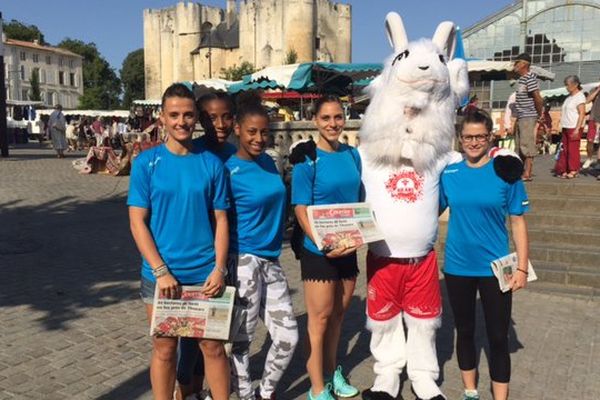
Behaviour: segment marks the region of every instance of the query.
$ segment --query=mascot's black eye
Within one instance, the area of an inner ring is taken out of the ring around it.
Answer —
[[[403,58],[407,58],[409,55],[410,54],[408,50],[405,50],[397,55],[393,61],[392,64],[392,65],[396,64],[394,63],[403,59]]]
[[[443,64],[447,64],[446,63],[445,59],[443,55],[439,55],[439,59],[441,63],[442,62]]]

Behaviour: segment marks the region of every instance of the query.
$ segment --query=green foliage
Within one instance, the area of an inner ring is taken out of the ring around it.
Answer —
[[[144,49],[138,49],[128,54],[124,60],[120,74],[124,90],[123,102],[122,106],[125,108],[129,108],[133,99],[145,99],[145,82],[144,59]]]
[[[58,44],[58,47],[63,48],[80,55],[83,57],[83,82],[84,94],[80,97],[79,104],[79,109],[104,109],[111,110],[120,106],[119,97],[121,90],[121,83],[115,71],[111,68],[109,64],[100,54],[94,43],[85,43],[81,40],[66,38]]]
[[[294,48],[290,48],[286,54],[284,62],[286,64],[294,64],[296,63],[298,59],[298,55]]]
[[[34,68],[31,73],[31,76],[29,81],[31,86],[29,97],[30,101],[41,101],[41,94],[39,76],[39,68]]]
[[[241,80],[244,75],[251,74],[256,71],[253,64],[249,62],[245,61],[238,67],[235,63],[231,68],[221,68],[221,78],[232,81],[236,81]]]
[[[13,19],[10,22],[3,25],[3,29],[5,33],[7,38],[12,39],[33,42],[34,40],[38,40],[40,44],[44,45],[47,44],[44,39],[44,36],[37,26],[33,25],[27,25],[19,21]]]

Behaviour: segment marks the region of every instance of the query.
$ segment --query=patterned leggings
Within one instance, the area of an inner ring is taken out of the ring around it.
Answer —
[[[272,343],[267,355],[262,378],[259,389],[261,397],[268,399],[275,390],[276,386],[291,360],[298,340],[298,332],[297,325],[294,315],[286,277],[278,261],[267,260],[250,254],[240,254],[239,257],[230,257],[230,267],[237,275],[236,284],[241,304],[244,309],[243,321],[234,343],[232,351],[232,385],[241,400],[254,399],[249,364],[250,352],[249,348],[255,332],[259,317],[263,320],[272,339]]]

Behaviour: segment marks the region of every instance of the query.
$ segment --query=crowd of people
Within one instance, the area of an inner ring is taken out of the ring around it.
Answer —
[[[600,157],[600,147],[597,151],[597,157],[594,161],[594,148],[600,141],[599,120],[600,122],[600,86],[588,93],[583,92],[580,79],[577,75],[570,75],[565,78],[563,83],[568,94],[561,107],[560,120],[560,134],[557,138],[556,159],[554,174],[557,178],[570,179],[577,178],[581,170],[589,169]],[[550,105],[542,99],[536,75],[530,70],[531,58],[526,52],[516,57],[514,69],[519,76],[516,92],[509,98],[505,114],[505,127],[512,127],[511,116],[516,119],[513,129],[508,130],[515,135],[516,149],[525,162],[523,181],[533,181],[533,170],[534,158],[540,153],[549,153],[549,148],[552,141],[552,120],[550,114]],[[586,159],[582,164],[580,151],[581,141],[586,138]]]
[[[129,133],[136,133],[136,139],[143,148],[148,148],[153,143],[157,143],[164,139],[164,132],[159,119],[153,118],[150,113],[144,111],[141,107],[136,107],[130,118],[112,117],[65,116],[61,105],[57,103],[44,126],[44,133],[40,141],[45,137],[51,141],[58,158],[64,158],[66,152],[85,150],[91,147],[110,147],[114,149],[121,149],[129,137],[124,136]]]
[[[239,332],[235,332],[230,358],[220,340],[153,336],[150,375],[155,400],[184,400],[207,396],[216,400],[226,400],[233,391],[241,400],[274,399],[278,383],[292,359],[299,336],[287,279],[278,257],[281,253],[287,206],[287,190],[272,158],[265,153],[269,140],[269,115],[255,94],[240,95],[236,106],[227,94],[209,94],[198,99],[182,84],[173,84],[163,94],[160,120],[166,132],[167,141],[140,154],[133,163],[128,200],[131,233],[142,256],[141,295],[150,321],[156,287],[167,298],[178,298],[182,285],[199,285],[207,296],[217,296],[227,284],[235,285],[245,312]],[[459,168],[462,179],[453,174],[444,174],[441,180],[440,210],[452,208],[446,256],[446,279],[458,333],[457,352],[467,400],[478,399],[473,337],[476,292],[481,294],[487,320],[498,321],[487,328],[492,351],[490,360],[494,399],[507,399],[510,374],[508,331],[511,309],[511,293],[501,293],[489,267],[490,261],[508,254],[508,236],[504,219],[511,218],[520,267],[512,282],[513,291],[526,286],[527,235],[523,215],[527,210],[527,198],[522,180],[509,184],[495,176],[489,154],[493,139],[490,116],[476,108],[464,118],[459,138],[466,160],[447,166],[446,171]],[[304,346],[310,387],[308,400],[328,400],[358,396],[360,390],[350,383],[337,355],[342,323],[353,294],[359,272],[356,246],[320,250],[308,223],[307,205],[353,203],[364,200],[361,157],[357,150],[338,141],[346,122],[341,100],[334,96],[325,96],[315,102],[314,124],[320,135],[313,148],[298,157],[292,171],[291,200],[301,235],[299,255],[307,323]],[[266,357],[259,386],[253,389],[250,373],[250,348],[259,319],[264,321],[272,341]],[[465,197],[467,185],[486,185],[476,202]],[[362,394],[364,399],[393,399],[387,393],[368,390]],[[460,237],[479,244],[465,259]],[[192,139],[196,122],[201,122],[205,135]],[[234,133],[240,144],[237,148],[227,140]],[[474,214],[478,220],[477,229],[469,222]],[[206,378],[208,392],[201,387]]]

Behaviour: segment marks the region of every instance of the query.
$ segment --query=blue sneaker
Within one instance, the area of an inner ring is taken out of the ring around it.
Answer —
[[[480,400],[480,399],[479,395],[475,392],[474,394],[470,394],[464,393],[462,399],[463,400]]]
[[[335,399],[332,395],[332,387],[330,383],[326,383],[324,390],[316,396],[312,395],[312,390],[309,390],[307,399],[310,400],[335,400]]]
[[[353,386],[348,383],[342,372],[342,367],[338,366],[335,371],[332,379],[333,393],[338,397],[345,398],[349,398],[357,396],[359,394],[359,390]]]

